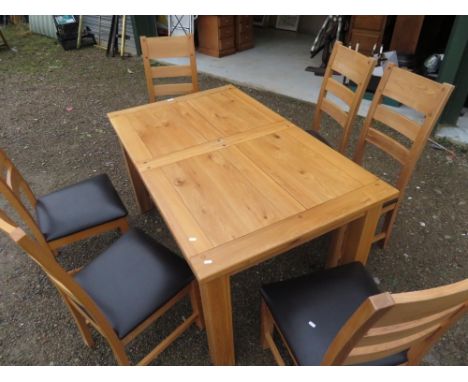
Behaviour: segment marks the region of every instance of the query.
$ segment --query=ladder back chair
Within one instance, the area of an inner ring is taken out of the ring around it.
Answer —
[[[148,37],[142,36],[140,39],[146,80],[149,98],[149,102],[155,102],[157,97],[168,96],[174,96],[196,92],[199,90],[194,41],[193,35],[186,36],[164,37]],[[151,66],[151,60],[155,60],[169,58],[177,58],[186,56],[189,60],[189,65]],[[154,79],[169,79],[167,78],[190,77],[192,82],[167,84],[154,84]]]
[[[411,178],[412,173],[429,137],[443,110],[455,86],[445,83],[441,84],[405,70],[399,68],[393,64],[389,64],[385,71],[377,89],[367,116],[364,123],[356,149],[354,160],[357,164],[362,164],[366,145],[371,144],[383,151],[401,164],[401,170],[395,185],[400,191],[398,200],[393,201],[384,206],[382,213],[384,217],[383,230],[375,235],[374,242],[380,242],[384,248],[388,243],[393,225],[407,185]],[[382,103],[384,97],[389,97],[424,115],[422,123],[417,122],[393,110]],[[375,125],[376,121],[383,124],[405,137],[411,142],[409,148],[379,130]]]
[[[95,345],[89,327],[94,327],[108,342],[119,365],[129,365],[130,361],[125,351],[126,346],[167,311],[188,294],[192,304],[192,314],[140,361],[137,365],[148,365],[194,322],[202,329],[203,321],[198,288],[190,269],[183,259],[159,244],[139,230],[131,229],[91,262],[81,269],[68,272],[64,270],[56,260],[50,247],[35,240],[24,233],[4,211],[0,210],[0,228],[40,266],[57,289],[73,318],[86,345],[91,348]]]
[[[393,294],[386,292],[380,292],[373,278],[361,263],[355,262],[325,270],[312,274],[263,286],[261,291],[262,295],[261,340],[264,349],[270,348],[278,365],[285,365],[273,338],[275,328],[296,365],[364,365],[373,366],[418,365],[424,356],[449,328],[457,322],[468,310],[468,279],[448,285],[425,290]]]
[[[127,211],[120,198],[107,175],[102,174],[37,198],[18,170],[2,149],[0,149],[0,193],[13,208],[30,230],[38,242],[49,247],[55,253],[59,248],[79,240],[113,230],[118,230],[122,233],[128,230]],[[33,211],[33,214],[23,201],[27,201]]]
[[[349,142],[352,126],[356,116],[362,99],[366,90],[376,63],[375,59],[363,55],[349,48],[343,46],[338,40],[334,46],[326,69],[321,87],[313,120],[311,134],[323,142],[331,146],[319,133],[321,125],[322,113],[324,112],[334,119],[343,130],[337,149],[340,153],[344,154]],[[332,77],[335,72],[342,75],[353,82],[356,86],[355,92]],[[329,92],[345,103],[348,109],[342,107],[332,100],[326,97]]]

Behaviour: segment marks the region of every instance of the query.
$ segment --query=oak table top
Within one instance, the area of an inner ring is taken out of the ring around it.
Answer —
[[[133,169],[137,173],[150,196],[160,211],[200,284],[222,279],[280,253],[366,215],[372,209],[379,208],[387,201],[397,197],[399,191],[324,144],[232,85],[111,113],[108,115]],[[356,244],[353,258],[365,263],[370,247],[370,233],[359,228],[359,236],[366,241],[365,245]]]

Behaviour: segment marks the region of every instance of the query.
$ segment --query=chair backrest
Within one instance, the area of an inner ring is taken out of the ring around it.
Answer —
[[[389,64],[386,69],[377,89],[360,135],[355,154],[354,161],[361,165],[366,144],[371,143],[398,161],[402,167],[396,185],[399,190],[403,191],[409,181],[415,166],[434,127],[449,98],[455,86],[445,83],[441,84],[397,67],[393,64]],[[422,124],[397,112],[382,103],[385,96],[399,102],[421,114],[423,118]],[[389,127],[407,138],[412,143],[409,148],[384,133],[376,128],[375,121],[379,122]]]
[[[24,196],[34,210],[37,201],[35,196],[31,189],[18,170],[2,149],[0,149],[0,192],[15,210],[19,216],[32,232],[37,241],[42,244],[46,244],[46,241],[34,217],[24,203],[22,197]]]
[[[366,90],[376,63],[375,59],[363,55],[349,48],[344,47],[338,40],[334,46],[327,66],[318,99],[313,122],[313,129],[319,132],[321,119],[321,113],[324,112],[330,116],[343,128],[343,132],[341,140],[338,146],[338,151],[344,153],[348,144],[351,132],[352,125],[359,108],[361,101]],[[336,80],[332,76],[335,72],[344,76],[355,84],[356,88],[354,92],[349,88]],[[347,110],[326,97],[329,92],[337,97],[347,105]]]
[[[178,95],[196,92],[199,91],[194,42],[193,34],[188,36],[162,37],[148,37],[142,36],[140,39],[146,79],[149,98],[149,102],[155,102],[157,97],[172,95]],[[187,57],[191,65],[163,66],[151,66],[150,60],[154,60],[179,57]],[[190,77],[192,82],[186,83],[162,84],[154,84],[154,79],[173,78],[178,77]]]
[[[67,304],[71,304],[102,334],[108,338],[113,337],[118,340],[117,335],[109,322],[93,300],[73,278],[70,273],[64,270],[56,260],[52,250],[46,245],[42,245],[32,238],[27,235],[24,231],[15,224],[13,219],[0,209],[0,230],[9,235],[11,239],[27,253],[42,269],[57,288],[60,293],[65,299]]]
[[[426,290],[396,294],[384,293],[368,298],[351,317],[342,328],[333,341],[324,357],[322,364],[336,365],[343,364],[361,364],[406,351],[408,365],[418,365],[422,358],[444,333],[459,319],[468,311],[468,279],[456,283]]]

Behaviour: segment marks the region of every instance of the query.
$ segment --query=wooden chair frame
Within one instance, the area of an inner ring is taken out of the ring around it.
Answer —
[[[199,91],[194,41],[194,38],[191,34],[186,36],[164,37],[149,37],[141,36],[140,40],[146,80],[149,98],[150,103],[155,102],[157,97],[172,95],[178,95],[192,93]],[[188,57],[190,61],[190,65],[151,66],[150,60],[154,60],[166,58],[174,58],[177,57]],[[152,82],[156,78],[175,78],[177,77],[191,77],[191,83],[164,84],[156,85]]]
[[[361,364],[380,359],[407,350],[407,362],[403,365],[418,365],[430,349],[444,334],[458,320],[468,311],[468,279],[456,283],[427,290],[395,294],[383,293],[370,297],[361,305],[340,330],[330,345],[323,358],[321,365],[344,365]],[[261,314],[261,342],[264,349],[269,348],[279,366],[285,364],[273,339],[274,328],[278,331],[295,364],[297,363],[265,302],[262,299]]]
[[[387,247],[393,225],[404,194],[405,189],[410,180],[417,162],[433,129],[439,118],[455,86],[445,83],[441,84],[397,67],[393,64],[389,64],[386,69],[377,89],[360,135],[354,158],[355,163],[362,164],[366,144],[371,143],[391,156],[401,164],[401,170],[395,186],[400,190],[399,199],[384,206],[382,213],[385,217],[382,232],[375,235],[374,242],[382,242],[383,247]],[[381,103],[384,96],[392,98],[424,115],[423,123],[419,123],[394,111]],[[374,121],[382,123],[408,138],[412,143],[410,149],[376,129]]]
[[[0,149],[0,192],[15,210],[24,223],[28,226],[38,243],[47,246],[58,255],[58,249],[64,246],[80,240],[113,230],[119,230],[122,234],[128,230],[128,221],[127,217],[123,217],[58,239],[47,242],[40,229],[35,219],[23,202],[22,198],[23,194],[28,202],[34,210],[37,203],[36,197],[29,186],[15,166],[2,149]]]
[[[17,227],[13,221],[0,209],[0,229],[7,233],[14,242],[18,245],[39,265],[56,287],[75,321],[82,336],[84,343],[89,347],[93,347],[94,343],[89,326],[94,327],[108,342],[119,365],[129,365],[130,361],[125,351],[126,346],[167,311],[183,298],[189,294],[192,306],[192,314],[138,363],[138,365],[148,365],[194,322],[200,329],[204,327],[200,296],[197,283],[194,281],[178,293],[122,339],[118,337],[111,324],[94,301],[72,277],[76,270],[67,272],[58,264],[50,247],[27,236],[21,228]]]
[[[376,63],[375,59],[363,55],[343,46],[338,40],[334,46],[324,76],[318,99],[315,113],[312,125],[312,129],[319,133],[321,125],[322,112],[324,112],[334,119],[343,129],[343,134],[338,146],[338,151],[344,155],[350,138],[353,123],[357,114],[362,99],[366,90]],[[346,77],[356,84],[356,88],[354,92],[347,87],[336,80],[331,76],[336,72]],[[347,112],[331,100],[326,98],[328,91],[343,101],[350,108]]]

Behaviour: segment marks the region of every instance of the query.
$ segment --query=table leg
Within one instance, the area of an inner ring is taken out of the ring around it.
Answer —
[[[235,365],[235,359],[233,334],[230,280],[229,276],[223,276],[214,280],[204,283],[200,283],[200,290],[206,329],[211,360],[214,365]]]
[[[133,163],[129,157],[125,149],[121,146],[126,165],[131,182],[135,197],[141,213],[145,213],[154,207],[153,203],[149,194],[138,172]]]
[[[343,244],[346,232],[347,225],[343,225],[345,226],[340,227],[332,232],[332,236],[329,253],[327,258],[325,268],[332,268],[339,265],[341,261],[343,254]]]
[[[351,222],[345,227],[336,230],[332,241],[331,250],[327,264],[328,267],[344,264],[351,262],[356,261],[366,264],[369,253],[372,245],[376,230],[381,214],[382,206],[378,205],[367,211],[365,215]]]

